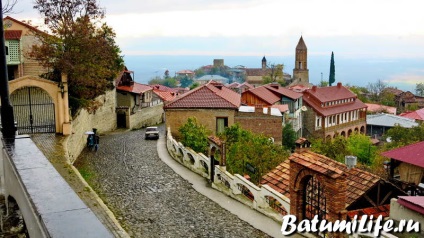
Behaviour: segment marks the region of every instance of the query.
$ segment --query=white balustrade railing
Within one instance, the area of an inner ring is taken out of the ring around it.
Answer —
[[[290,200],[286,197],[269,186],[265,185],[257,186],[239,174],[232,174],[227,171],[225,166],[216,165],[214,171],[214,182],[212,183],[212,187],[226,194],[260,212],[276,220],[281,222],[284,215],[290,213]],[[210,158],[201,153],[197,153],[190,148],[186,148],[172,137],[170,128],[168,128],[167,135],[167,148],[170,155],[177,161],[198,174],[206,178],[210,178]]]

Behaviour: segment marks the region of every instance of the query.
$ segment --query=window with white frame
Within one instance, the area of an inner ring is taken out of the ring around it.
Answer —
[[[320,116],[316,116],[316,126],[315,124],[316,129],[320,129],[322,126],[322,117]]]

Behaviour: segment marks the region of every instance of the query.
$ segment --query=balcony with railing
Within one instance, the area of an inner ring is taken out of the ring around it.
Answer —
[[[361,126],[365,126],[366,122],[366,118],[364,116],[363,118],[359,118],[358,120],[351,121],[344,123],[339,124],[332,126],[324,128],[322,128],[325,134],[326,133],[331,132],[338,131],[342,130],[348,127]],[[360,129],[359,127],[358,129]]]

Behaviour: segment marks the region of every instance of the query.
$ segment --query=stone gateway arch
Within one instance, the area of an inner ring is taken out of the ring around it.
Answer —
[[[32,76],[26,76],[13,80],[9,81],[9,87],[11,103],[14,108],[15,120],[17,123],[18,133],[21,134],[44,133],[57,133],[65,135],[69,135],[71,132],[71,126],[69,113],[68,92],[66,77],[63,77],[60,83]]]

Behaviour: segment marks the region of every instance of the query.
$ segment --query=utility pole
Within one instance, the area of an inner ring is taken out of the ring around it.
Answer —
[[[0,85],[1,107],[1,129],[3,136],[3,138],[8,139],[14,139],[15,135],[16,129],[14,122],[14,115],[13,108],[10,102],[9,97],[9,92],[8,77],[6,57],[5,46],[4,32],[3,19],[3,14],[0,10],[0,17],[2,20],[0,31],[0,67],[1,71],[0,76]],[[2,6],[2,0],[0,0],[0,6]]]

